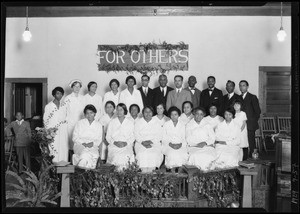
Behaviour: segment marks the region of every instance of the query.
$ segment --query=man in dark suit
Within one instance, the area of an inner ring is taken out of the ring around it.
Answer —
[[[222,108],[223,102],[223,92],[215,87],[215,83],[216,81],[214,76],[209,76],[207,79],[208,88],[202,91],[200,97],[200,107],[204,107],[202,108],[206,109],[206,114],[209,115],[209,109],[208,109],[211,104],[215,104],[217,108],[217,114],[223,117],[222,112],[223,106]]]
[[[142,98],[144,107],[149,106],[153,107],[153,89],[149,88],[148,86],[150,79],[150,77],[145,74],[141,77],[142,86],[139,88],[137,89],[140,91]]]
[[[224,114],[225,110],[229,107],[233,107],[233,104],[235,100],[240,99],[240,96],[238,94],[234,93],[235,85],[234,81],[228,80],[226,84],[226,89],[228,93],[229,94],[224,95],[223,98],[223,104],[222,115]]]
[[[166,104],[168,93],[174,89],[168,86],[167,87],[168,80],[166,75],[165,74],[161,74],[158,81],[160,86],[157,87],[153,89],[153,98],[154,96],[153,103],[153,107],[156,115],[156,109],[157,105],[161,104],[161,103],[166,107]],[[165,110],[165,115],[167,115],[166,109]]]
[[[194,76],[190,76],[188,79],[188,85],[190,86],[184,89],[190,91],[192,99],[193,106],[194,108],[199,107],[200,103],[200,99],[201,91],[197,88],[195,86],[197,82],[196,77]]]
[[[242,110],[246,113],[247,119],[247,125],[248,139],[250,152],[250,156],[252,154],[256,146],[255,141],[255,131],[259,128],[258,121],[260,117],[261,111],[259,104],[259,102],[257,96],[252,94],[248,92],[249,85],[247,81],[245,80],[241,80],[239,84],[239,86],[241,93],[240,97],[243,101],[243,106]],[[245,148],[243,152],[248,158],[248,148]]]

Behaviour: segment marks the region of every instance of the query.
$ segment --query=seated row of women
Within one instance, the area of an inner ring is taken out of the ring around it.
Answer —
[[[233,119],[236,112],[232,109],[227,109],[224,114],[225,120],[220,119],[215,128],[211,124],[210,116],[205,117],[205,110],[200,107],[193,110],[193,114],[185,114],[192,110],[192,105],[189,101],[183,104],[183,115],[177,107],[171,107],[168,112],[169,118],[163,114],[164,110],[163,103],[157,106],[157,115],[153,116],[154,111],[152,107],[148,106],[144,107],[142,111],[143,118],[138,118],[133,111],[138,111],[135,106],[130,106],[132,114],[127,117],[128,111],[126,105],[120,102],[116,108],[116,114],[113,113],[115,108],[114,103],[109,101],[104,105],[107,115],[99,122],[94,119],[97,112],[96,108],[92,105],[87,105],[84,110],[85,118],[79,121],[76,125],[73,134],[74,149],[73,164],[87,168],[95,168],[98,158],[106,159],[105,155],[108,150],[107,163],[113,164],[120,170],[127,167],[130,162],[137,160],[137,163],[143,172],[149,172],[161,166],[163,162],[167,168],[180,167],[185,164],[189,165],[193,165],[203,170],[211,170],[217,167],[221,168],[237,166],[240,159],[241,161],[241,128]]]

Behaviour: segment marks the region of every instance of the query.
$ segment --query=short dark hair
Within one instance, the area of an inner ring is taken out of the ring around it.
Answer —
[[[133,107],[137,107],[138,111],[139,114],[140,112],[140,107],[136,104],[132,104],[131,106],[130,104],[129,111],[130,113]]]
[[[115,110],[115,106],[116,107],[114,102],[112,101],[108,101],[105,103],[105,107],[109,104],[111,104]]]
[[[82,83],[78,81],[76,81],[71,84],[71,88],[73,88],[78,82],[80,85],[80,89],[82,87]]]
[[[182,112],[184,112],[184,105],[188,103],[189,103],[193,111],[193,103],[190,101],[185,101],[184,103],[183,101],[182,108]]]
[[[127,115],[128,111],[126,105],[124,103],[120,103],[116,106],[119,107],[123,108],[124,112],[124,115]]]
[[[52,96],[55,96],[56,92],[58,91],[62,93],[63,96],[64,94],[64,89],[61,87],[55,87],[52,91]]]
[[[3,117],[5,118],[3,119],[6,124],[8,122],[7,118]]]
[[[179,77],[179,79],[180,77],[183,82],[183,76],[181,75],[176,75],[174,78],[175,81],[175,78]]]
[[[154,109],[150,106],[148,105],[144,107],[142,111],[142,114],[144,114],[145,109],[149,109],[153,112],[151,113],[154,114]]]
[[[134,80],[134,85],[136,85],[136,80],[134,76],[131,75],[126,78],[126,83],[125,81],[126,85],[130,79]]]
[[[111,89],[111,85],[114,81],[118,86],[119,88],[120,84],[118,80],[116,79],[112,79],[111,81],[110,79],[109,85]]]
[[[150,79],[150,77],[148,75],[144,74],[141,76],[141,80],[143,77],[147,77],[149,81]]]
[[[232,107],[228,107],[224,112],[224,116],[225,118],[225,113],[226,111],[232,114],[234,119],[235,115],[235,111]]]
[[[217,108],[218,110],[219,105],[214,103],[212,103],[208,106],[208,110],[213,106]]]
[[[97,84],[97,83],[93,81],[89,82],[87,86],[88,90],[89,91],[90,91],[90,87],[94,84],[98,85]]]
[[[230,80],[228,80],[227,83],[232,83],[235,88],[235,82],[234,82]]]
[[[156,108],[160,105],[162,105],[165,111],[166,109],[166,104],[162,103],[160,103],[155,106]]]
[[[85,106],[84,110],[84,114],[86,114],[86,111],[89,110],[94,111],[92,112],[97,113],[97,110],[94,105],[90,104],[89,104]]]
[[[241,80],[239,83],[239,84],[243,82],[246,83],[247,86],[249,86],[249,85],[248,81],[244,80]]]
[[[207,81],[211,78],[213,78],[215,82],[215,80],[216,80],[214,76],[209,76],[208,78],[207,76]]]
[[[242,99],[238,98],[236,99],[232,102],[232,106],[229,107],[233,107],[235,103],[236,104],[240,104],[242,109],[243,107],[243,103]]]
[[[204,108],[202,107],[197,107],[193,109],[193,114],[196,114],[197,111],[201,111],[205,114],[203,115],[206,116],[206,112]]]
[[[176,111],[180,117],[181,113],[180,109],[175,106],[173,106],[169,108],[168,112],[168,116],[171,117],[171,113],[174,111]]]

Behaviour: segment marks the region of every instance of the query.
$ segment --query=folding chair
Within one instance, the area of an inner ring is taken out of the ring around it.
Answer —
[[[284,131],[286,132],[291,129],[291,117],[284,117],[278,116],[277,119],[278,130],[279,132]]]
[[[257,148],[259,153],[263,152],[262,151],[262,144],[261,146],[262,142],[262,138],[261,131],[259,128],[258,130],[256,130],[255,134],[255,138],[256,148]],[[250,153],[250,149],[249,151],[249,154],[247,155],[251,155]]]
[[[271,136],[271,134],[276,134],[277,132],[276,128],[275,117],[262,117],[260,121],[260,128],[262,139],[262,143],[267,154],[269,150],[270,151],[275,151],[275,145],[273,149],[268,150],[266,146],[266,138],[272,137]]]
[[[8,136],[10,137],[5,137],[5,145],[8,145],[8,149],[9,148],[6,152],[5,150],[5,160],[7,160],[7,170],[9,170],[9,167],[14,164],[16,155],[14,149],[14,143],[15,137],[13,136]]]

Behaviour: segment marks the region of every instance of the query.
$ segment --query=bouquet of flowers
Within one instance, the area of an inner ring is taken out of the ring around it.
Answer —
[[[49,146],[51,149],[51,150],[55,152],[54,146],[53,145],[54,139],[56,135],[57,128],[49,128],[49,129],[37,127],[35,130],[36,130],[36,140],[39,144],[39,146],[43,155],[50,155],[50,151]]]

